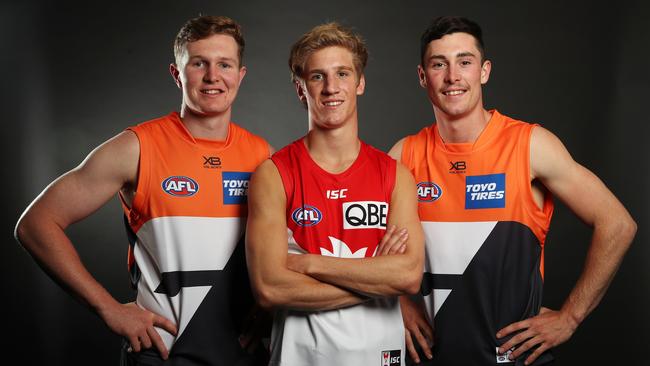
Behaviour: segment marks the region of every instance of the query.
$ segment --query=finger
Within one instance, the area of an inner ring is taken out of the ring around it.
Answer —
[[[424,335],[429,343],[429,348],[433,347],[434,341],[433,330],[428,322],[424,322],[424,324],[419,324],[419,328],[422,333],[424,333]]]
[[[407,349],[409,353],[409,354],[415,363],[419,363],[420,361],[419,356],[414,346],[410,332],[406,329],[405,330],[405,341]]]
[[[533,337],[523,343],[519,346],[517,348],[512,354],[515,358],[517,358],[527,351],[543,341],[540,337]]]
[[[175,336],[177,335],[177,328],[175,324],[170,320],[166,318],[154,313],[153,323],[154,325],[163,329]]]
[[[396,226],[394,225],[390,225],[388,229],[387,229],[378,246],[377,251],[377,256],[382,255],[386,243],[391,237],[396,228]]]
[[[138,338],[136,337],[130,337],[129,340],[130,345],[131,343],[131,348],[133,352],[140,352],[141,348],[140,347],[140,343]]]
[[[384,255],[390,254],[394,254],[394,252],[404,243],[403,237],[406,233],[406,229],[401,229],[401,230],[394,232],[385,244],[383,250]]]
[[[417,330],[411,333],[414,334],[417,341],[420,346],[421,349],[427,358],[430,359],[432,358],[430,347],[425,337],[420,333],[419,328],[415,328]]]
[[[389,254],[395,254],[399,253],[399,251],[405,244],[408,238],[408,234],[405,229],[403,229],[404,231],[400,235],[395,242],[388,250]]]
[[[151,348],[152,344],[150,338],[147,334],[139,336],[138,337],[138,338],[143,349],[147,349]]]
[[[157,331],[153,328],[148,328],[147,333],[153,344],[160,354],[162,358],[166,360],[168,358],[169,354],[168,350],[161,337]]]
[[[517,347],[516,353],[520,348],[522,346],[517,346],[519,345],[529,339],[535,336],[534,335],[531,330],[527,330],[518,334],[514,336],[500,347],[498,352],[503,353],[512,348]],[[520,354],[521,352],[517,353]]]
[[[498,331],[496,335],[497,338],[502,338],[512,333],[525,328],[528,328],[528,323],[529,325],[528,319],[521,321],[514,323],[513,323]]]
[[[531,364],[543,353],[548,349],[551,347],[546,347],[546,343],[542,343],[532,354],[528,356],[525,361],[525,365],[527,365]]]
[[[404,254],[406,250],[407,245],[405,244],[407,243],[403,243],[400,247],[398,251],[397,250],[397,254]]]

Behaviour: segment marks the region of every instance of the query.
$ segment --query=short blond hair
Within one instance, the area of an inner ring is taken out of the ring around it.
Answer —
[[[302,78],[306,62],[309,56],[314,52],[323,48],[334,46],[342,47],[350,51],[353,55],[353,61],[355,69],[360,78],[366,65],[368,57],[367,49],[364,40],[350,29],[335,22],[330,22],[315,27],[305,34],[292,46],[289,59],[289,65],[292,75],[292,80],[295,81]]]

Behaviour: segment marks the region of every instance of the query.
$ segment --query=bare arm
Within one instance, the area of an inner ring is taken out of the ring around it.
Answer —
[[[421,281],[424,253],[423,234],[417,211],[417,205],[414,181],[409,171],[398,163],[395,188],[392,193],[388,221],[388,225],[406,229],[407,235],[407,241],[404,252],[400,254],[376,256],[371,258],[355,259],[339,258],[313,255],[292,257],[290,268],[325,282],[353,290],[353,291],[372,296],[393,296],[405,294],[414,294],[419,290]]]
[[[81,261],[73,245],[63,230],[70,225],[90,215],[103,205],[117,192],[123,187],[133,185],[137,177],[139,146],[137,138],[132,132],[124,132],[96,148],[79,166],[60,177],[52,183],[33,201],[20,218],[16,227],[16,238],[35,260],[54,280],[75,297],[98,314],[113,331],[132,340],[133,349],[138,351],[141,344],[148,349],[153,341],[157,346],[164,345],[158,335],[150,325],[155,323],[175,334],[175,326],[169,321],[151,313],[146,312],[134,305],[123,305],[117,302],[91,275]],[[166,350],[160,351],[166,358]],[[137,341],[139,333],[141,341]]]
[[[568,340],[577,327],[598,304],[604,295],[634,237],[636,230],[636,224],[624,207],[600,179],[587,169],[574,161],[566,149],[556,136],[539,126],[533,130],[531,141],[531,179],[538,179],[555,195],[561,200],[581,219],[593,228],[593,234],[582,273],[559,312],[544,309],[538,316],[512,324],[500,331],[497,336],[502,337],[519,330],[524,330],[502,346],[502,351],[518,344],[522,343],[512,355],[516,357],[533,346],[540,345],[526,361],[531,362],[544,351]]]
[[[246,239],[246,257],[253,291],[259,304],[265,308],[280,307],[301,310],[323,310],[339,308],[357,304],[367,300],[367,298],[333,285],[323,283],[311,277],[287,269],[288,243],[286,216],[286,199],[281,179],[276,167],[271,160],[267,160],[258,167],[251,179],[248,198],[249,206]]]

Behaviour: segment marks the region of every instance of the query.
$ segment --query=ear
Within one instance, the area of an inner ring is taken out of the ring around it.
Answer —
[[[169,66],[169,71],[173,78],[178,88],[182,88],[182,85],[180,79],[180,72],[178,68],[175,63],[171,63]]]
[[[239,72],[239,83],[241,83],[245,75],[246,75],[247,69],[245,66],[241,66]]]
[[[418,64],[417,69],[418,77],[421,87],[426,88],[427,86],[426,74],[425,74],[424,70],[420,64]]]
[[[294,81],[294,86],[295,86],[298,97],[301,102],[306,104],[306,91],[305,93],[303,82],[300,80],[298,79]]]
[[[481,68],[481,84],[485,84],[488,82],[491,70],[491,61],[487,60],[485,60]]]
[[[358,86],[357,84],[356,91],[356,95],[361,95],[364,93],[365,89],[365,76],[362,74],[359,79]]]

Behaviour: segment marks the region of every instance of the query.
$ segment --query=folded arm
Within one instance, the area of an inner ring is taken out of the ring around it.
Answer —
[[[423,234],[417,211],[417,198],[414,181],[409,171],[399,163],[397,169],[395,186],[391,196],[388,221],[388,225],[406,229],[406,243],[404,251],[393,255],[383,255],[370,258],[356,259],[338,258],[314,255],[298,256],[292,257],[289,266],[293,270],[303,273],[319,280],[369,296],[393,296],[405,294],[414,294],[419,290],[421,281],[424,253]]]
[[[246,254],[249,273],[254,294],[259,304],[266,308],[278,307],[299,310],[323,310],[334,309],[353,305],[366,301],[366,297],[333,285],[325,283],[306,275],[287,269],[288,242],[286,216],[286,198],[283,185],[279,173],[271,160],[267,160],[259,166],[252,177],[248,194],[249,209],[246,236]]]

